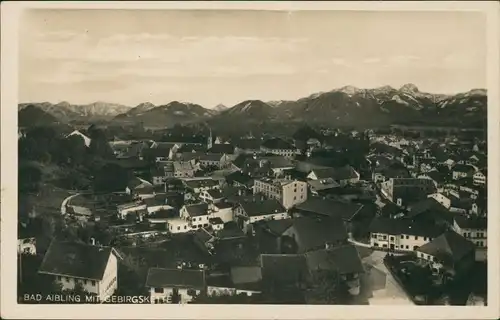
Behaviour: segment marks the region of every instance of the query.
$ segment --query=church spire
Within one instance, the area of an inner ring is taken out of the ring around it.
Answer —
[[[212,147],[213,140],[212,135],[212,131],[210,127],[209,129],[209,136],[207,140],[207,150],[210,150]]]

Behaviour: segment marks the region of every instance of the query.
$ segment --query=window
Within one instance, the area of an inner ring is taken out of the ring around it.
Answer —
[[[184,230],[188,229],[187,228],[186,224],[184,227]]]
[[[377,235],[376,234],[372,234],[372,238],[375,238],[373,239],[377,238]]]
[[[180,230],[180,226],[178,226],[177,228],[178,232]]]
[[[409,245],[406,245],[406,249],[409,249]]]
[[[374,246],[377,247],[380,245],[378,243],[374,243]]]
[[[154,292],[157,293],[163,293],[164,291],[164,289],[162,288],[154,288]]]
[[[413,250],[416,250],[418,247],[419,246],[413,246]]]
[[[383,248],[387,248],[387,245],[385,244],[383,244]]]
[[[294,200],[298,199],[296,198],[298,197],[294,196]]]
[[[388,238],[386,237],[388,236],[384,235],[381,237],[385,240]]]
[[[391,241],[394,241],[394,237],[392,235],[390,238]]]
[[[415,236],[415,240],[418,240],[418,236]]]
[[[403,239],[406,237],[403,235],[400,236],[402,240]]]
[[[96,285],[96,281],[94,280],[92,280],[91,283],[92,286],[95,286]]]
[[[406,239],[409,239],[409,235],[406,235]]]
[[[85,285],[86,285],[88,284],[88,280],[84,279],[83,281],[82,279],[82,283]]]
[[[187,292],[188,295],[191,296],[195,296],[196,294],[196,290],[192,289],[188,289]]]

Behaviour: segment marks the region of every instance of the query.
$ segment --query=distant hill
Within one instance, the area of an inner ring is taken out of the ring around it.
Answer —
[[[55,117],[49,113],[34,105],[28,105],[18,112],[18,126],[21,127],[46,126],[57,125],[60,121]]]
[[[228,108],[220,104],[211,110],[194,103],[174,101],[167,104],[157,106],[148,102],[142,103],[133,108],[124,106],[99,102],[83,106],[78,106],[63,102],[55,105],[46,102],[33,105],[53,116],[60,121],[69,121],[73,119],[106,119],[117,125],[142,123],[145,127],[171,127],[176,124],[203,124],[230,132],[253,132],[253,130],[264,132],[277,127],[299,127],[305,124],[312,125],[322,125],[330,127],[354,127],[361,128],[394,125],[454,126],[465,127],[485,127],[487,117],[487,91],[482,89],[474,89],[467,92],[451,95],[437,94],[422,92],[413,84],[406,84],[398,89],[388,86],[369,89],[362,89],[351,86],[347,86],[329,91],[316,93],[295,101],[283,100],[266,102],[259,100],[247,100]],[[23,104],[18,107],[22,110],[29,104]]]
[[[88,121],[99,120],[107,120],[111,119],[117,115],[130,110],[130,107],[118,104],[102,102],[95,102],[90,104],[82,105],[71,104],[68,102],[62,102],[55,104],[47,102],[40,103],[22,103],[18,105],[19,110],[22,110],[28,106],[35,106],[44,111],[50,114],[62,122],[69,122],[77,120],[84,120]]]
[[[213,117],[210,121],[214,123],[252,122],[261,125],[266,122],[283,123],[287,122],[334,126],[369,127],[383,126],[393,124],[411,124],[471,126],[482,126],[486,122],[487,106],[487,90],[477,89],[454,95],[433,94],[422,92],[413,84],[407,84],[398,89],[387,86],[371,89],[360,89],[352,86],[348,86],[326,92],[321,92],[293,101],[277,101],[271,102],[272,106],[259,100],[245,101]]]
[[[201,120],[216,114],[215,110],[206,109],[199,105],[190,103],[175,101],[173,101],[165,105],[156,106],[149,103],[141,104],[125,113],[116,116],[113,120],[113,122],[124,123],[142,123],[146,126],[168,127],[177,124],[182,124],[194,122]]]

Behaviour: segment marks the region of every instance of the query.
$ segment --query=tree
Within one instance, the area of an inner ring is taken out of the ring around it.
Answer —
[[[307,299],[308,303],[317,304],[345,304],[349,302],[350,297],[347,284],[336,271],[330,270],[317,270],[312,273],[311,286],[307,293]]]
[[[40,294],[44,299],[37,303],[46,303],[45,298],[48,294],[60,293],[62,289],[60,285],[55,282],[53,277],[47,275],[39,274],[38,271],[43,259],[43,255],[20,254],[18,258],[18,266],[19,270],[18,275],[18,299],[23,302],[28,302],[27,299],[22,299],[26,295],[33,295]],[[35,302],[30,299],[30,302]]]
[[[103,166],[96,171],[94,175],[94,179],[93,183],[94,191],[99,192],[108,192],[123,191],[132,177],[132,175],[129,171],[117,164],[110,163]]]
[[[91,141],[89,148],[89,153],[95,157],[98,157],[104,159],[110,159],[114,158],[114,154],[112,149],[106,136],[103,130],[95,127],[96,126],[92,126],[88,129],[89,137]]]
[[[19,182],[18,186],[19,192],[37,192],[42,178],[42,173],[41,169],[37,166],[33,164],[20,164],[18,170],[18,178]]]

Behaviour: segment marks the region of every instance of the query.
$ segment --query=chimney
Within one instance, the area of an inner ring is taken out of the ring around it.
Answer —
[[[90,238],[91,245],[95,246],[96,244],[95,238]]]

